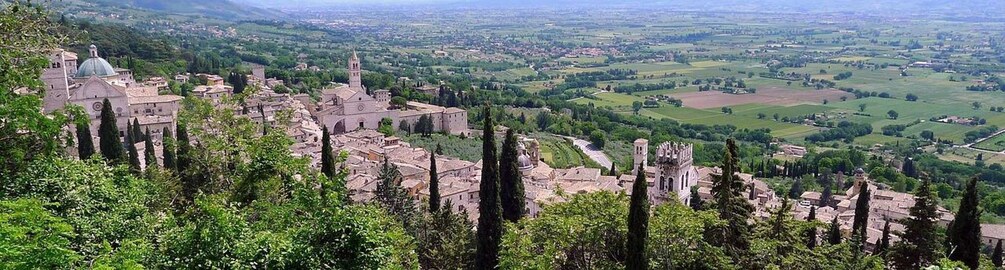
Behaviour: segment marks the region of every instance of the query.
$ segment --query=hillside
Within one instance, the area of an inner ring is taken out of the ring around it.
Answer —
[[[277,17],[277,11],[248,6],[236,3],[229,0],[173,0],[169,1],[155,0],[96,0],[85,4],[90,5],[105,6],[123,8],[139,9],[167,13],[186,15],[199,15],[231,20],[239,20],[269,18]]]

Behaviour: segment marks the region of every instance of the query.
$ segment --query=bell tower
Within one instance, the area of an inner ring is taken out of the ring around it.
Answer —
[[[637,175],[640,164],[647,164],[648,148],[648,140],[641,138],[634,141],[633,155],[632,174]]]
[[[350,89],[357,90],[362,90],[360,61],[354,49],[350,59],[349,60],[348,64],[349,83]]]

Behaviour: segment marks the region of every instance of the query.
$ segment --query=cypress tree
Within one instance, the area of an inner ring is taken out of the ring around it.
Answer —
[[[440,152],[440,144],[437,145],[437,150],[431,153],[430,154],[430,172],[429,190],[430,194],[429,203],[429,211],[432,213],[439,211],[441,204],[441,199],[438,187],[439,182],[436,161],[436,152]]]
[[[76,126],[76,132],[77,146],[78,156],[83,160],[90,159],[95,152],[93,140],[88,123],[87,124],[85,119],[84,121],[78,122]]]
[[[144,157],[146,164],[146,168],[153,168],[159,166],[156,156],[153,142],[150,138],[150,133],[148,128],[145,133],[146,140],[145,141]]]
[[[609,176],[617,176],[617,172],[616,167],[614,162],[613,161],[609,170]]]
[[[788,197],[793,199],[800,198],[800,197],[804,191],[802,184],[800,179],[794,179],[794,181],[788,193]]]
[[[828,243],[832,245],[836,245],[841,243],[841,234],[837,216],[835,216],[830,225],[830,227],[828,231]]]
[[[322,139],[321,162],[321,171],[328,179],[332,179],[335,175],[335,167],[333,154],[333,150],[331,145],[331,141],[329,133],[327,126],[323,126],[322,131]]]
[[[738,261],[749,248],[749,235],[750,229],[747,222],[750,218],[753,208],[742,194],[746,186],[740,177],[736,174],[739,170],[738,161],[738,150],[734,139],[730,138],[726,143],[726,150],[721,168],[721,175],[712,175],[713,179],[711,190],[720,219],[724,220],[727,224],[720,231],[721,235],[715,238],[720,246],[724,247],[728,254]]]
[[[698,211],[702,210],[704,202],[701,198],[697,188],[692,188],[690,192],[689,205],[693,210]]]
[[[825,207],[830,205],[830,201],[832,197],[832,185],[829,180],[825,180],[819,203],[820,208],[821,207]]]
[[[117,165],[126,163],[127,156],[121,142],[117,125],[117,119],[110,102],[107,98],[104,99],[101,114],[101,121],[99,125],[100,148],[102,156],[113,165]]]
[[[926,178],[916,190],[915,197],[915,203],[909,210],[910,216],[903,221],[905,228],[902,239],[891,250],[890,260],[897,269],[916,269],[935,262],[939,259],[938,247],[940,243],[936,229],[938,225],[936,222],[940,216],[937,210],[937,202],[931,190],[931,181]]]
[[[880,254],[885,253],[889,249],[890,245],[890,224],[888,219],[885,223],[882,235],[880,242],[876,245],[876,249],[875,254]]]
[[[483,166],[480,185],[479,215],[477,233],[477,244],[475,262],[475,269],[494,269],[498,267],[502,228],[502,207],[500,203],[499,185],[499,175],[494,133],[493,119],[490,115],[490,107],[486,105],[484,109],[483,144]]]
[[[992,260],[994,268],[995,267],[1001,267],[1003,262],[1003,254],[1002,241],[998,240],[995,248],[992,254],[991,260]]]
[[[980,219],[981,213],[979,206],[979,195],[977,191],[977,178],[973,177],[968,183],[960,203],[959,209],[952,224],[948,229],[947,234],[949,240],[952,252],[949,256],[949,259],[963,262],[972,269],[977,269],[979,265],[981,242],[980,243],[981,231]]]
[[[172,136],[173,136],[169,128],[164,127],[162,131],[162,143],[163,163],[163,167],[167,169],[173,170],[177,169],[175,154],[174,144]]]
[[[138,151],[135,146],[135,142],[134,141],[133,136],[131,132],[126,134],[126,140],[128,152],[129,166],[130,171],[137,176],[141,172],[141,168]]]
[[[909,177],[916,178],[918,178],[918,173],[913,161],[910,157],[905,157],[903,163],[902,170],[903,174]]]
[[[499,159],[500,185],[500,195],[504,219],[512,222],[516,222],[524,216],[525,202],[525,196],[521,173],[519,170],[517,145],[518,143],[513,129],[508,129],[502,146],[501,154]]]
[[[805,233],[806,239],[806,246],[810,249],[814,249],[817,244],[817,229],[816,225],[809,227]],[[816,222],[816,207],[812,205],[809,214],[807,217],[806,221],[811,222]]]
[[[640,162],[637,172],[637,176],[633,184],[630,205],[628,220],[627,250],[626,269],[630,270],[639,269],[648,269],[648,260],[646,254],[646,242],[648,234],[649,207],[647,187],[647,183],[645,175],[644,164]]]
[[[871,197],[871,193],[867,184],[863,184],[860,188],[854,214],[852,230],[853,235],[858,235],[863,240],[865,239],[869,212],[869,202]]]
[[[144,134],[140,128],[140,125],[138,121],[138,118],[134,118],[131,131],[133,135],[133,139],[134,143],[140,142],[145,140],[144,135],[143,137]]]
[[[185,172],[189,167],[190,159],[189,152],[191,147],[188,136],[186,126],[179,122],[176,128],[176,138],[175,142],[176,146],[176,168],[178,173],[181,174]]]

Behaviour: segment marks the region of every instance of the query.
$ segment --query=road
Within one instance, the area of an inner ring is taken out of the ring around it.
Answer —
[[[958,147],[966,148],[982,152],[999,154],[1004,153],[1005,153],[1005,151],[999,152],[986,150],[973,147],[973,145],[975,145],[979,143],[999,135],[1003,133],[1005,133],[1005,129],[1002,129],[986,137],[979,139],[972,143],[963,145]]]
[[[605,168],[611,168],[612,163],[607,155],[603,153],[600,149],[594,146],[588,141],[572,137],[563,136],[564,138],[572,140],[575,146],[582,150],[588,157],[596,162],[601,166]]]

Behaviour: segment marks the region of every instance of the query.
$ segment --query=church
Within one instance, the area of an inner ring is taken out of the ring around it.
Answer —
[[[399,108],[393,107],[390,103],[390,91],[382,89],[372,91],[373,95],[369,95],[367,89],[362,85],[360,60],[354,51],[348,62],[349,85],[341,84],[333,88],[324,89],[321,98],[311,111],[320,124],[327,127],[332,134],[340,134],[360,129],[378,129],[382,118],[392,119],[393,128],[398,129],[402,121],[407,122],[413,128],[422,116],[432,117],[434,131],[452,134],[468,134],[467,123],[467,111],[457,108],[449,108],[417,102],[409,102],[403,107]]]
[[[91,134],[97,135],[104,98],[109,100],[117,118],[117,124],[121,137],[125,136],[127,124],[138,122],[142,131],[149,129],[152,137],[159,140],[162,136],[162,129],[166,127],[174,130],[181,97],[174,95],[159,95],[157,86],[149,86],[135,82],[131,70],[112,67],[105,59],[99,56],[98,49],[94,44],[89,47],[89,57],[78,66],[76,54],[63,50],[55,50],[49,54],[50,65],[43,72],[41,78],[46,87],[43,102],[44,111],[48,113],[62,109],[69,104],[81,106],[90,118]]]

